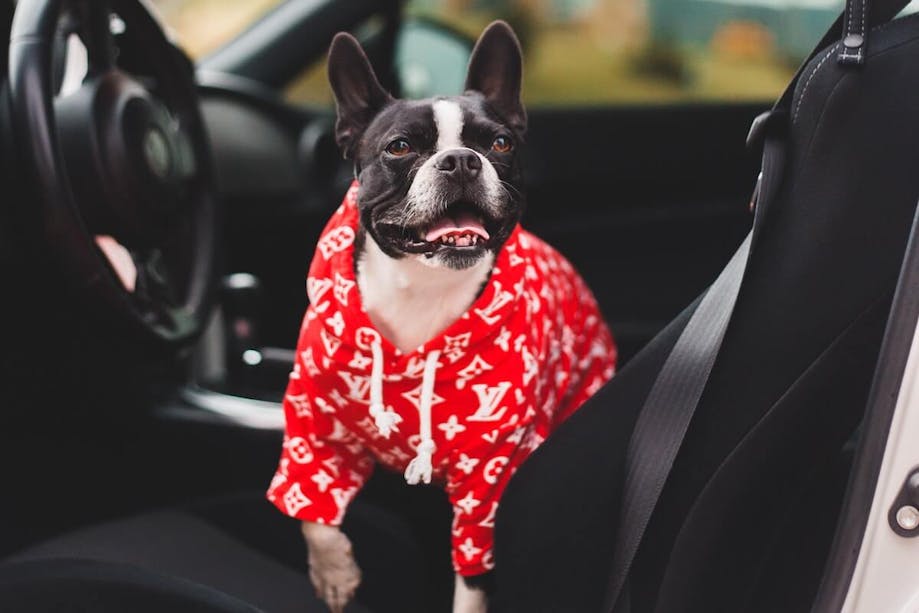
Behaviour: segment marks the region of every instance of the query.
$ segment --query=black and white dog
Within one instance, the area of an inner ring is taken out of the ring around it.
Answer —
[[[359,205],[362,230],[355,249],[358,284],[365,309],[378,330],[402,351],[410,351],[444,329],[467,310],[489,276],[496,255],[517,224],[523,209],[517,148],[526,130],[527,117],[520,99],[522,62],[519,44],[509,25],[496,21],[483,32],[471,55],[464,95],[415,101],[394,99],[382,88],[357,40],[345,33],[337,34],[330,48],[328,70],[337,105],[336,139],[346,157],[353,160],[360,183]],[[349,539],[335,527],[305,521],[303,529],[310,553],[311,577],[319,592],[334,610],[343,606],[360,582],[360,572],[352,558]],[[457,576],[453,611],[475,612],[487,610],[485,593]]]
[[[307,280],[309,302],[284,403],[286,426],[279,467],[266,496],[285,513],[301,521],[308,548],[311,580],[333,611],[341,611],[361,582],[348,539],[339,529],[348,506],[377,464],[404,473],[407,484],[435,483],[443,487],[453,507],[451,557],[456,575],[454,601],[455,612],[478,613],[487,610],[486,583],[494,564],[494,530],[499,501],[515,470],[554,430],[615,373],[616,346],[591,291],[564,256],[518,225],[523,206],[518,148],[526,128],[526,114],[520,100],[522,59],[518,41],[507,24],[496,21],[485,30],[472,52],[464,95],[415,101],[395,100],[381,87],[356,39],[344,33],[334,37],[329,56],[329,76],[337,104],[336,138],[346,157],[354,161],[356,181],[320,236]]]

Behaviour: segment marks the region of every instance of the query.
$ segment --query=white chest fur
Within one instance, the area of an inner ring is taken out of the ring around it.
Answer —
[[[363,252],[357,264],[357,280],[364,308],[375,327],[402,352],[410,352],[444,330],[470,307],[488,276],[493,264],[493,256],[489,255],[476,265],[464,270],[457,270],[425,264],[424,256],[409,256],[395,260],[382,252],[368,234]]]

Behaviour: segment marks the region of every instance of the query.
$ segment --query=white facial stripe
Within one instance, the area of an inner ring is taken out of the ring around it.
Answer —
[[[456,102],[445,100],[437,100],[432,104],[434,119],[438,134],[436,149],[440,151],[463,147],[461,136],[463,127],[463,115],[462,110]]]
[[[421,221],[431,219],[432,213],[443,213],[446,202],[444,197],[443,174],[437,167],[438,160],[449,154],[461,150],[473,152],[479,157],[482,167],[479,180],[484,188],[479,205],[488,213],[494,216],[500,215],[505,204],[507,197],[502,187],[500,177],[492,164],[486,157],[472,149],[464,146],[462,141],[463,113],[459,104],[453,101],[440,99],[432,103],[433,116],[437,133],[436,151],[417,170],[408,191],[400,222],[406,226],[417,226]],[[437,258],[422,261],[428,265],[437,263]]]

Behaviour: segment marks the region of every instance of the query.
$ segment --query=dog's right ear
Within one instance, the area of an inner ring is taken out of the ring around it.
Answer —
[[[393,99],[383,88],[375,75],[367,57],[357,40],[348,33],[340,32],[333,38],[328,57],[328,75],[337,105],[336,140],[346,158],[353,157],[356,145],[361,135],[377,113]]]

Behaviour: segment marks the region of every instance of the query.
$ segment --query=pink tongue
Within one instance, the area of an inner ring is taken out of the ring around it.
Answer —
[[[455,219],[446,217],[437,222],[428,231],[425,236],[425,241],[432,242],[439,240],[443,236],[451,234],[474,234],[485,240],[489,240],[489,235],[482,224],[476,219],[472,215],[463,213]]]

